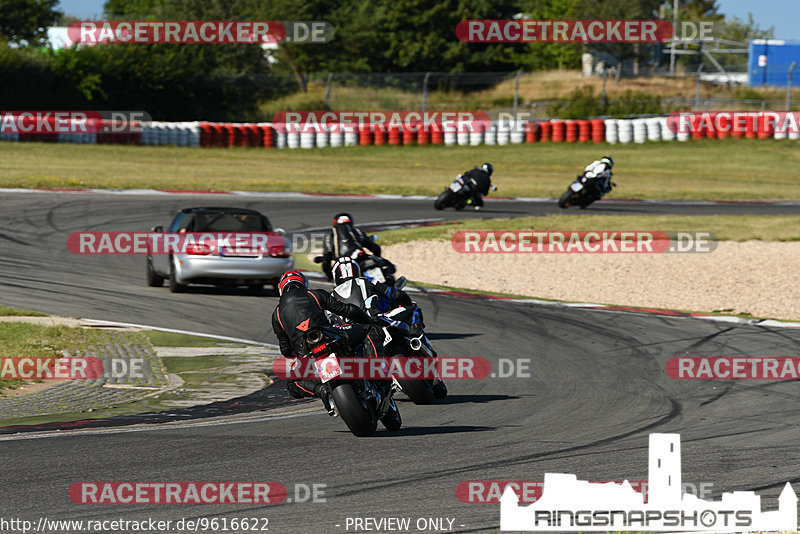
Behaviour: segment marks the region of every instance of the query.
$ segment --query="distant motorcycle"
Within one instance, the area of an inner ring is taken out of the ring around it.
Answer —
[[[588,178],[583,174],[580,174],[561,196],[558,201],[558,206],[563,209],[572,205],[576,205],[583,209],[592,203],[602,198],[605,194],[602,190],[600,183],[596,179]],[[612,188],[616,186],[612,181],[610,184]]]
[[[448,207],[452,207],[459,210],[472,203],[474,195],[480,195],[480,192],[474,191],[468,180],[467,181],[460,173],[455,180],[438,196],[434,203],[435,210],[442,210]],[[492,185],[492,191],[496,191],[497,187]]]

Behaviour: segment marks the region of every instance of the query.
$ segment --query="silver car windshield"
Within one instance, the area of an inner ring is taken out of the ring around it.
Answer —
[[[263,216],[256,214],[204,213],[195,213],[191,231],[198,232],[258,232],[271,231],[271,229]]]

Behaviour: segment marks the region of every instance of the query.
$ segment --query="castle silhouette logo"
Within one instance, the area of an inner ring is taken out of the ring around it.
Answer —
[[[710,532],[793,531],[797,529],[797,496],[788,481],[778,499],[779,507],[777,511],[761,512],[761,497],[750,491],[725,492],[720,501],[707,501],[690,494],[682,494],[680,434],[649,434],[649,496],[646,504],[642,495],[634,490],[628,481],[621,483],[593,483],[577,480],[576,475],[545,473],[542,497],[532,504],[520,507],[518,498],[511,487],[506,488],[500,500],[501,508],[500,531],[630,531]]]

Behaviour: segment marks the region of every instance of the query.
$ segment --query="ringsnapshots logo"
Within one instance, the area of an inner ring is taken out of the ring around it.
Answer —
[[[788,481],[778,497],[778,511],[761,512],[761,498],[752,491],[724,492],[720,501],[705,500],[682,492],[681,474],[681,446],[679,434],[649,434],[648,502],[644,502],[643,495],[635,490],[629,482],[597,484],[586,481],[578,481],[576,475],[545,473],[542,495],[535,503],[523,506],[512,488],[506,486],[500,501],[500,531],[614,531],[681,532],[696,531],[713,532],[794,531],[797,526],[797,496]]]
[[[648,254],[671,253],[707,253],[716,249],[717,241],[712,232],[616,231],[500,231],[459,231],[454,234],[451,241],[453,249],[460,253],[498,254],[502,253],[551,254],[567,253],[588,254]]]

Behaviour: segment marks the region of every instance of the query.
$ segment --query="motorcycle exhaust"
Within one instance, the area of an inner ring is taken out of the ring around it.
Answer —
[[[421,340],[422,336],[418,336],[420,337],[411,338],[409,344],[411,349],[415,351],[419,350],[422,346],[422,342]]]

